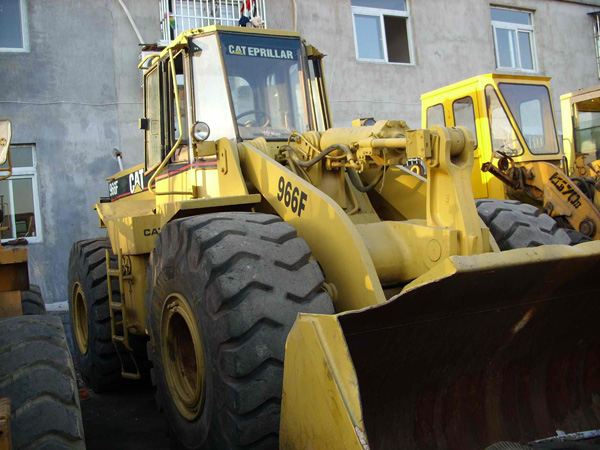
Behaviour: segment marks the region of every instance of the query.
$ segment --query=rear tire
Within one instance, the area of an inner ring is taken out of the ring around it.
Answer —
[[[39,286],[35,285],[30,285],[30,289],[27,291],[21,291],[22,309],[23,315],[41,315],[46,314],[46,309]]]
[[[11,402],[11,427],[13,448],[16,450],[24,448],[47,449],[85,449],[84,433],[80,409],[78,391],[73,366],[60,317],[45,315],[43,316],[23,316],[0,320],[0,397],[9,397]]]
[[[96,238],[77,242],[73,246],[70,254],[68,283],[69,293],[69,307],[71,316],[74,353],[76,362],[87,385],[97,393],[113,388],[123,382],[121,375],[121,364],[111,336],[111,331],[105,251],[109,248],[111,261],[116,265],[116,257],[111,253],[109,238]],[[120,297],[117,282],[111,287],[114,301],[118,302]],[[87,323],[87,330],[83,329]]]
[[[548,215],[542,213],[534,206],[510,200],[486,199],[477,199],[476,204],[479,215],[491,232],[501,250],[507,250],[553,244],[574,245],[591,240],[577,231],[560,228],[554,219]]]
[[[166,413],[172,439],[181,447],[188,449],[218,449],[243,447],[249,449],[278,449],[285,341],[290,330],[300,312],[330,314],[334,312],[331,298],[322,289],[324,278],[305,241],[297,237],[295,229],[276,216],[254,213],[217,213],[176,220],[163,227],[150,257],[147,301],[154,367],[154,379],[157,384],[157,401]],[[183,366],[189,376],[179,379],[170,368]],[[172,329],[182,330],[184,321],[189,319],[189,332],[169,334]],[[192,351],[184,351],[181,343],[199,342],[196,346],[191,344]],[[177,360],[188,362],[177,366]],[[184,390],[186,386],[201,388]]]

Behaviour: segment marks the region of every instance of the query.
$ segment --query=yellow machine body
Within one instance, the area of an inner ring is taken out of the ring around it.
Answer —
[[[559,143],[550,91],[550,79],[542,77],[489,74],[468,79],[422,95],[422,123],[424,127],[433,125],[466,126],[476,135],[475,163],[471,177],[475,198],[514,199],[539,206],[546,213],[570,227],[594,239],[600,239],[600,215],[598,199],[584,192],[579,181],[569,179],[568,161],[572,163],[575,159],[568,157],[569,150],[565,143],[566,159]],[[564,143],[573,141],[566,134]]]
[[[482,448],[500,440],[526,441],[553,435],[558,428],[571,432],[600,426],[597,381],[576,391],[574,400],[549,391],[556,377],[555,364],[578,368],[570,377],[592,377],[599,357],[597,325],[599,284],[600,242],[592,242],[575,247],[557,246],[501,252],[479,217],[473,199],[473,189],[481,194],[490,180],[487,173],[471,188],[486,136],[477,134],[479,146],[475,153],[473,133],[453,123],[410,131],[402,120],[384,120],[353,128],[332,128],[319,52],[303,42],[304,64],[315,64],[305,76],[307,105],[313,118],[311,128],[267,141],[264,137],[243,137],[258,127],[257,118],[233,125],[235,135],[208,140],[174,137],[156,162],[148,159],[154,141],[167,127],[152,118],[153,106],[149,89],[154,71],[183,69],[182,79],[198,93],[194,57],[202,44],[206,52],[225,35],[300,38],[296,33],[221,27],[210,27],[185,32],[158,56],[153,56],[145,73],[145,106],[146,164],[119,173],[108,179],[110,196],[96,204],[101,226],[106,228],[119,267],[109,267],[109,279],[118,278],[124,331],[134,334],[146,334],[146,266],[160,229],[174,219],[222,211],[245,211],[274,213],[293,226],[307,243],[325,275],[324,289],[332,296],[335,315],[300,315],[287,339],[284,372],[280,449]],[[201,112],[189,88],[175,98],[167,120],[179,129],[193,130],[199,118],[213,125]],[[410,158],[421,158],[427,166],[427,179],[401,167]],[[464,84],[477,106],[484,103],[476,88]],[[361,185],[377,183],[375,188],[361,193],[351,174],[357,174]],[[214,91],[225,87],[222,67],[214,79]],[[190,155],[183,162],[175,158],[179,149]],[[562,157],[558,153],[549,159],[559,165]],[[576,348],[571,358],[562,350]],[[503,192],[501,184],[491,184],[499,192]],[[186,97],[184,110],[178,101]]]

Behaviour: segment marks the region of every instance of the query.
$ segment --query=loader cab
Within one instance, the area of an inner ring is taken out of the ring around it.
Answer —
[[[476,198],[504,198],[504,185],[491,174],[481,171],[482,164],[490,161],[496,152],[503,152],[517,162],[546,161],[562,165],[563,157],[559,144],[549,87],[549,78],[489,74],[472,78],[422,95],[422,127],[429,127],[433,125],[448,126],[464,126],[474,134],[476,146],[474,152],[475,163],[472,174],[472,185]]]
[[[145,160],[147,173],[157,167],[176,144],[178,148],[170,162],[190,162],[207,150],[197,150],[204,145],[194,134],[195,124],[204,122],[210,131],[210,142],[225,138],[240,141],[263,138],[271,145],[280,145],[288,140],[292,132],[323,131],[330,127],[331,122],[321,63],[322,55],[313,47],[305,43],[297,33],[234,27],[212,26],[184,33],[152,61],[152,65],[144,74],[144,100]]]

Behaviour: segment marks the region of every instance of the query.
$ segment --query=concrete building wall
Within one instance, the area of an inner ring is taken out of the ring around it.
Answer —
[[[420,94],[479,74],[495,72],[512,73],[496,69],[490,11],[490,4],[533,11],[539,71],[535,75],[551,77],[555,109],[559,109],[559,95],[598,83],[593,36],[593,19],[586,13],[599,10],[599,6],[552,0],[504,0],[500,1],[474,0],[450,1],[444,0],[408,0],[412,30],[413,54],[414,65],[361,62],[356,60],[351,0],[304,0],[295,2],[298,31],[312,44],[328,56],[324,61],[335,126],[348,125],[352,119],[359,117],[393,118],[404,119],[412,127],[420,127]],[[268,0],[269,28],[294,29],[292,0]]]
[[[141,132],[137,128],[137,119],[141,113],[141,92],[136,64],[139,53],[139,43],[126,16],[117,0],[98,0],[91,2],[68,0],[27,0],[27,8],[30,49],[29,53],[0,53],[0,117],[11,119],[13,126],[13,144],[32,143],[36,146],[38,184],[42,224],[43,242],[28,245],[31,282],[40,285],[46,302],[66,301],[68,253],[74,241],[104,235],[98,227],[98,219],[91,209],[98,197],[107,195],[105,178],[119,170],[112,153],[113,147],[124,150],[126,163],[135,164],[142,160]],[[133,16],[145,39],[155,43],[159,36],[158,5],[155,0],[128,1]]]

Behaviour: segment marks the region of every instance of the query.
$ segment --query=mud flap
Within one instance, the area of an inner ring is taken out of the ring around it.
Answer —
[[[303,386],[303,392],[296,394],[309,403],[311,396],[333,398],[336,405],[354,405],[340,421],[351,433],[357,448],[384,449],[480,449],[499,441],[527,442],[555,435],[557,429],[567,433],[600,428],[600,242],[591,242],[574,247],[548,246],[467,257],[452,257],[410,285],[399,295],[385,304],[336,316],[346,347],[318,364],[329,364],[322,376],[335,382],[325,390],[320,378]],[[311,430],[310,419],[305,424],[301,415],[294,416],[294,423],[286,422],[287,409],[294,409],[294,404],[285,399],[286,392],[294,390],[292,383],[304,377],[303,370],[311,371],[309,365],[290,367],[286,353],[282,441],[285,437],[285,427]],[[287,341],[294,354],[317,353],[325,348],[332,354],[326,334],[319,333],[316,345],[308,335],[294,344],[294,333],[303,320],[319,320],[318,316],[300,318]],[[345,380],[338,374],[345,369],[336,360],[348,357],[355,372]],[[329,442],[304,441],[305,448],[345,448]],[[321,413],[314,408],[309,414],[316,416]],[[315,377],[317,365],[313,365],[311,376]]]

